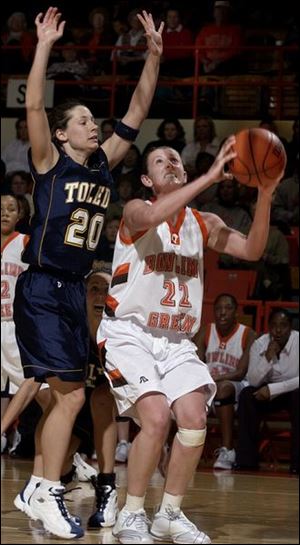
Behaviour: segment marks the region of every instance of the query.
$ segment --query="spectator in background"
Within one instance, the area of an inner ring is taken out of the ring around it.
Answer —
[[[91,29],[83,40],[84,45],[88,45],[90,48],[86,59],[91,73],[93,75],[102,75],[111,73],[110,55],[111,53],[109,49],[103,50],[98,49],[99,46],[109,46],[113,45],[115,38],[114,34],[111,29],[110,18],[108,10],[102,6],[97,6],[89,14],[89,22]]]
[[[119,198],[118,200],[109,204],[107,210],[107,218],[121,218],[123,214],[123,209],[126,203],[133,198],[135,192],[135,188],[136,178],[135,174],[129,173],[119,175],[118,180],[117,187],[117,191]]]
[[[272,222],[276,224],[288,235],[291,226],[299,226],[299,152],[295,163],[294,172],[291,177],[283,179],[277,188],[274,197],[271,214]]]
[[[139,181],[139,179],[141,168],[141,154],[139,148],[134,144],[132,144],[132,145],[126,154],[121,164],[122,168],[121,169],[121,174],[123,175],[124,174],[133,173],[137,176],[137,181]]]
[[[104,226],[103,233],[101,236],[99,244],[97,251],[97,260],[101,260],[107,264],[111,264],[112,263],[115,245],[117,235],[120,223],[120,216],[114,217],[108,217],[106,221]]]
[[[193,49],[185,49],[185,46],[192,46],[194,41],[191,31],[183,26],[179,10],[171,7],[166,11],[165,24],[163,35],[164,53],[162,59],[161,69],[160,71],[161,75],[173,77],[179,77],[190,76],[193,72],[194,63],[193,56]],[[172,48],[176,46],[179,48],[174,49]]]
[[[18,118],[15,125],[16,133],[16,137],[8,143],[2,152],[1,156],[6,166],[6,174],[8,175],[15,171],[20,170],[25,171],[29,173],[28,156],[27,157],[29,146],[30,146],[29,142],[26,118],[22,116]]]
[[[102,143],[110,137],[111,137],[117,124],[118,120],[114,118],[107,118],[109,119],[104,119],[101,123],[100,127],[101,133],[101,141]]]
[[[239,399],[238,416],[238,443],[236,457],[236,469],[259,469],[259,429],[262,418],[269,413],[284,409],[289,412],[291,423],[291,446],[290,473],[299,474],[299,332],[292,329],[291,315],[284,309],[277,308],[272,311],[269,318],[269,331],[254,342],[250,351],[247,379],[250,385],[242,391]]]
[[[214,157],[212,154],[205,152],[199,152],[196,158],[195,167],[195,173],[192,179],[195,179],[208,172],[214,161]],[[217,192],[217,184],[214,184],[196,196],[193,203],[189,205],[199,210],[200,210],[204,204],[213,202],[216,198]]]
[[[238,205],[239,188],[237,182],[234,180],[226,180],[218,184],[216,196],[218,198],[212,202],[204,204],[201,209],[202,212],[210,212],[218,215],[229,227],[238,231],[246,235],[249,231],[251,226],[251,216],[242,208]],[[227,268],[239,267],[237,268],[249,267],[253,268],[253,264],[249,264],[249,262],[240,260],[232,256],[224,254],[220,254],[219,261],[220,267]]]
[[[253,330],[237,321],[238,302],[233,295],[222,293],[214,300],[214,312],[215,322],[202,327],[196,335],[194,341],[198,348],[199,359],[207,364],[211,375],[217,386],[217,392],[213,403],[213,407],[220,423],[222,439],[222,447],[215,452],[218,456],[214,464],[214,469],[231,469],[235,461],[235,452],[233,442],[233,430],[235,411],[240,393],[244,387],[248,385],[245,379],[248,367],[249,355],[250,348],[256,336]]]
[[[185,168],[191,178],[196,174],[195,169],[195,163],[198,152],[207,152],[215,157],[220,147],[220,141],[216,135],[216,131],[214,122],[212,118],[205,115],[201,115],[194,120],[194,135],[193,142],[188,143],[183,149],[181,153],[181,157]]]
[[[180,155],[185,145],[185,133],[184,129],[182,125],[177,118],[166,118],[159,125],[156,133],[159,139],[154,141],[149,142],[144,149],[142,155],[144,156],[150,148],[155,147],[155,148],[164,146],[171,147],[176,150]]]
[[[87,75],[88,71],[88,67],[85,61],[78,57],[78,50],[74,47],[75,43],[72,41],[67,41],[61,51],[61,59],[51,64],[47,70],[47,79],[64,79],[66,80],[71,79],[78,80],[83,79]],[[70,93],[68,94],[73,94],[73,88],[70,88]]]
[[[129,74],[131,76],[135,76],[140,73],[142,67],[145,59],[146,53],[144,50],[136,50],[136,51],[129,47],[128,49],[121,49],[113,53],[117,61],[117,73]],[[146,41],[143,28],[137,16],[141,9],[137,8],[132,10],[128,15],[129,31],[126,32],[120,35],[115,44],[117,46],[146,46]]]
[[[240,65],[239,56],[241,52],[240,48],[242,44],[242,30],[240,26],[231,22],[232,8],[229,1],[225,0],[218,0],[214,2],[213,16],[214,18],[214,23],[204,25],[196,37],[195,45],[204,48],[199,50],[199,58],[201,63],[202,73],[207,74],[215,74],[222,75],[236,73],[240,72]],[[219,47],[212,50],[213,46]]]
[[[35,42],[34,36],[27,29],[27,22],[25,14],[22,12],[15,12],[11,14],[6,23],[7,29],[1,36],[2,44],[9,46],[19,46],[20,49],[16,49],[6,50],[4,55],[2,57],[2,72],[6,74],[22,74],[27,73],[32,61]]]
[[[30,174],[22,170],[19,170],[12,173],[8,178],[11,192],[18,198],[20,199],[21,211],[21,216],[22,225],[24,224],[24,220],[26,217],[26,223],[28,227],[28,225],[30,216],[33,212],[34,208],[33,206],[32,191],[33,182],[32,178]],[[20,223],[18,223],[17,230],[21,232],[29,232],[27,231],[20,230]]]

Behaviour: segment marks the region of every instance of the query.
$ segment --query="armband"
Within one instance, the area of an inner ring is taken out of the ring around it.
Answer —
[[[116,126],[114,130],[115,133],[120,137],[125,140],[129,141],[134,142],[137,137],[139,133],[139,129],[134,129],[128,126],[121,121],[119,121]]]

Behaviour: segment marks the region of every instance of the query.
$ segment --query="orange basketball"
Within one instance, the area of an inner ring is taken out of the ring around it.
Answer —
[[[234,148],[238,156],[229,162],[229,170],[240,183],[249,186],[256,187],[260,185],[265,186],[272,185],[280,173],[284,170],[286,163],[286,154],[283,145],[277,136],[273,133],[267,130],[259,128],[249,128],[242,131],[236,134],[236,143]]]

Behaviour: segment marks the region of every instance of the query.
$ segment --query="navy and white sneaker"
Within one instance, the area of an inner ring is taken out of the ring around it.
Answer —
[[[118,511],[117,502],[117,493],[115,487],[115,473],[114,477],[110,483],[104,484],[101,480],[102,476],[100,473],[97,479],[92,477],[91,481],[95,489],[96,495],[96,511],[91,516],[88,521],[88,528],[96,528],[109,527],[115,524]]]
[[[57,487],[51,487],[48,489],[40,489],[31,497],[30,502],[31,508],[35,519],[41,520],[45,529],[52,534],[65,539],[69,539],[82,537],[84,534],[83,528],[75,522],[74,517],[71,517],[65,504],[64,497],[65,489],[62,485]]]

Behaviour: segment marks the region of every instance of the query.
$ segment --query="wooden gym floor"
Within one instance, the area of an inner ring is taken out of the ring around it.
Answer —
[[[213,544],[254,544],[261,543],[288,544],[299,543],[298,522],[298,478],[290,475],[286,472],[273,472],[269,471],[245,474],[222,471],[214,473],[212,469],[204,467],[197,471],[190,485],[183,505],[185,514],[211,537]],[[1,456],[1,543],[6,544],[46,544],[63,543],[63,540],[45,533],[40,523],[32,521],[13,506],[13,499],[22,487],[31,470],[31,461],[11,459],[7,456]],[[89,483],[79,483],[81,490],[75,490],[67,496],[73,501],[67,502],[70,513],[82,516],[84,528],[88,518],[93,511],[94,491]],[[152,517],[160,500],[163,480],[157,471],[152,478],[146,499],[147,516]],[[75,542],[80,544],[117,543],[111,533],[111,528],[99,531],[86,531],[85,536]],[[126,465],[116,465],[119,501],[121,507],[125,498],[126,476]],[[74,540],[65,540],[69,543]]]

